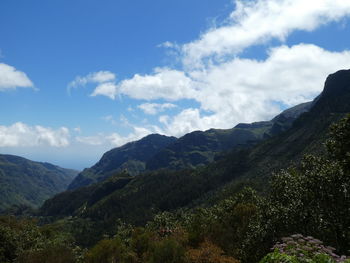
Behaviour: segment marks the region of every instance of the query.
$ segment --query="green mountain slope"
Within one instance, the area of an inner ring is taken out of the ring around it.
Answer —
[[[197,131],[187,134],[180,138],[170,137],[155,134],[147,136],[138,141],[129,143],[123,146],[115,148],[104,154],[100,161],[90,168],[86,169],[77,176],[69,186],[68,189],[72,190],[84,186],[99,182],[124,170],[126,170],[130,175],[134,176],[146,171],[152,171],[160,169],[167,169],[174,170],[189,169],[206,165],[214,161],[216,155],[225,151],[232,150],[239,147],[243,148],[250,147],[260,141],[287,130],[291,126],[293,121],[302,113],[309,110],[311,102],[298,105],[283,112],[270,121],[266,121],[247,124],[239,124],[235,127],[231,129],[211,129],[207,131]]]
[[[47,199],[60,192],[66,190],[67,186],[78,172],[74,170],[66,169],[47,163],[34,162],[18,156],[0,154],[0,210],[8,208],[13,205],[22,205],[39,206]]]
[[[90,168],[83,170],[71,183],[68,188],[70,190],[102,181],[107,178],[120,172],[126,170],[131,175],[136,175],[145,170],[147,160],[163,148],[177,140],[175,137],[171,137],[155,134],[151,134],[137,141],[128,143],[120,147],[115,148],[105,153],[100,160],[100,161]]]
[[[195,204],[202,204],[207,201],[205,197],[210,196],[223,196],[227,192],[232,192],[239,182],[248,183],[252,182],[262,188],[267,185],[267,178],[272,172],[284,167],[289,166],[291,162],[300,159],[303,154],[310,152],[316,153],[320,151],[330,124],[340,119],[350,112],[350,70],[346,70],[330,75],[327,79],[323,93],[316,99],[309,111],[302,114],[295,120],[291,128],[280,134],[262,142],[250,149],[242,149],[233,151],[210,164],[201,168],[177,171],[161,170],[151,172],[135,177],[129,177],[125,174],[109,178],[107,181],[72,191],[64,192],[45,202],[39,211],[43,215],[60,216],[75,215],[82,218],[88,218],[104,223],[104,227],[112,226],[117,218],[138,224],[144,223],[157,213],[161,211],[173,210]],[[75,205],[67,211],[65,205],[70,200],[74,200]],[[99,195],[92,195],[98,191]],[[102,190],[107,187],[108,191]],[[118,180],[123,180],[123,184]]]
[[[278,134],[290,128],[294,120],[302,113],[308,111],[311,106],[312,102],[308,102],[296,106],[281,113],[270,121],[265,121],[248,124],[242,123],[237,125],[231,129],[212,129],[205,131],[196,131],[185,135],[172,144],[166,147],[149,160],[146,165],[147,170],[151,171],[163,168],[174,170],[178,170],[198,167],[208,164],[214,160],[216,155],[225,151],[233,150],[236,148],[243,148],[250,147],[262,140]]]

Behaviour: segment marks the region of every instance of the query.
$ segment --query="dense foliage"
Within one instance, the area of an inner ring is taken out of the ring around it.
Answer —
[[[305,237],[300,234],[295,234],[289,237],[283,237],[282,239],[283,243],[277,242],[272,249],[274,251],[265,256],[259,263],[287,262],[306,263],[308,262],[313,263],[338,263],[342,262],[349,263],[350,259],[345,256],[340,256],[334,253],[335,248],[329,246],[325,246],[323,242],[310,236]]]
[[[144,227],[135,227],[117,221],[114,233],[109,231],[112,236],[98,237],[99,241],[85,252],[76,246],[77,242],[84,246],[84,239],[91,239],[96,223],[87,219],[68,219],[38,228],[32,220],[17,220],[12,217],[3,217],[0,221],[0,262],[80,262],[138,262],[239,262],[251,263],[260,261],[268,263],[273,262],[332,262],[341,258],[335,258],[334,249],[341,254],[348,254],[350,247],[350,222],[349,218],[350,204],[350,168],[349,157],[350,115],[331,127],[330,137],[326,143],[327,153],[319,157],[306,155],[300,166],[283,170],[272,177],[269,194],[262,197],[249,187],[211,207],[172,213],[168,212],[160,213]],[[265,256],[274,242],[283,237],[297,232],[301,234],[283,242],[293,241],[284,246],[280,244],[275,245],[275,251]],[[324,246],[312,239],[303,238],[311,235],[322,240],[334,248]],[[324,251],[312,254],[305,246]],[[106,191],[114,184],[109,181],[104,187]],[[303,261],[299,258],[301,253],[311,261]],[[308,245],[311,241],[319,246],[314,248]]]
[[[350,148],[348,144],[350,119],[350,115],[331,127],[330,137],[326,143],[327,153],[321,156],[306,155],[300,166],[294,166],[279,172],[271,178],[270,189],[267,195],[262,196],[252,189],[247,188],[211,207],[204,207],[186,211],[168,212],[159,213],[145,227],[136,227],[116,221],[114,231],[108,233],[111,237],[104,237],[87,251],[84,257],[85,262],[239,262],[250,263],[255,262],[313,262],[317,263],[341,261],[345,258],[336,258],[334,249],[341,254],[348,254],[350,247],[350,222],[349,217],[350,205],[349,194],[350,190],[349,159]],[[293,241],[285,246],[280,243],[276,244],[273,252],[269,253],[271,247],[279,239],[295,233],[302,234],[290,237],[291,241],[284,238],[284,242]],[[332,247],[324,246],[315,239],[310,239],[311,234]],[[308,261],[298,257],[303,254]],[[75,231],[75,237],[80,236]]]
[[[40,205],[47,199],[60,192],[64,191],[73,178],[78,172],[74,170],[66,169],[47,163],[41,163],[28,160],[24,158],[12,155],[8,155],[0,154],[0,212],[14,205],[26,205],[35,207]]]
[[[22,263],[43,263],[48,262],[59,263],[63,262],[67,263],[74,262],[79,258],[80,249],[75,247],[72,236],[68,233],[64,233],[60,229],[56,229],[52,226],[38,227],[35,221],[28,219],[22,219],[18,220],[14,217],[6,216],[2,216],[0,219],[0,262],[5,263],[15,262]]]

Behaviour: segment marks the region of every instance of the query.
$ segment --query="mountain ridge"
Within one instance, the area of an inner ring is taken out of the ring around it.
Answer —
[[[45,162],[35,162],[19,156],[7,154],[0,154],[0,210],[8,209],[13,205],[26,205],[36,207],[42,204],[47,199],[60,192],[64,191],[70,182],[76,175],[78,171],[64,168]]]
[[[102,181],[112,175],[125,170],[132,176],[138,175],[142,172],[164,169],[178,170],[195,168],[199,166],[204,166],[214,161],[217,155],[235,148],[241,147],[245,148],[250,147],[262,140],[280,133],[288,129],[296,118],[302,113],[307,111],[311,106],[312,102],[306,102],[288,109],[279,114],[269,121],[256,122],[249,124],[241,123],[230,129],[211,129],[204,131],[194,131],[179,138],[172,137],[156,134],[149,135],[137,141],[131,142],[119,147],[112,149],[104,154],[100,160],[93,167],[84,169],[73,181],[68,188],[70,190]],[[147,152],[147,157],[137,151],[143,151]],[[150,151],[144,146],[153,147],[154,151]],[[165,143],[157,142],[161,139],[166,141]]]
[[[145,163],[148,159],[162,148],[176,140],[176,138],[168,136],[156,134],[151,134],[137,141],[130,142],[122,146],[110,150],[103,154],[102,158],[92,167],[84,169],[72,182],[68,187],[68,190],[71,190],[94,183],[102,181],[108,177],[118,173],[126,169],[130,175],[135,175],[145,170]]]
[[[344,117],[346,113],[350,112],[350,70],[337,73],[332,77],[327,78],[323,92],[314,101],[310,110],[301,114],[286,131],[262,141],[251,148],[243,148],[234,150],[221,156],[216,160],[206,166],[192,169],[174,171],[163,169],[145,173],[135,177],[131,177],[126,174],[115,175],[101,182],[74,190],[61,193],[46,201],[38,213],[43,216],[62,217],[73,215],[78,218],[99,222],[102,231],[109,229],[118,218],[132,224],[141,225],[152,219],[155,214],[165,211],[171,211],[205,205],[214,201],[222,200],[225,196],[235,193],[245,185],[252,185],[263,192],[272,173],[288,166],[302,158],[305,153],[316,153],[322,149],[328,128],[332,123]],[[343,87],[332,92],[332,88],[339,85]],[[66,209],[68,201],[70,203],[69,210]],[[337,76],[343,74],[346,75],[338,79]]]

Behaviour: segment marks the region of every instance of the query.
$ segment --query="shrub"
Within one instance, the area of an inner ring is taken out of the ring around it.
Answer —
[[[339,256],[334,253],[335,248],[329,246],[325,246],[323,242],[310,236],[305,237],[300,234],[296,234],[289,237],[282,237],[282,243],[278,242],[272,247],[273,252],[265,256],[259,263],[277,263],[282,262],[289,263],[331,263],[350,262],[345,256]]]

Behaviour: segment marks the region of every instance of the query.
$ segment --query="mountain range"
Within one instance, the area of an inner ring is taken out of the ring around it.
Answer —
[[[134,176],[144,172],[154,171],[160,169],[178,170],[194,168],[212,163],[218,154],[238,148],[245,148],[250,147],[263,140],[280,133],[290,128],[294,120],[301,114],[309,110],[313,102],[308,102],[296,106],[286,110],[271,120],[248,124],[242,123],[237,125],[231,129],[212,129],[205,131],[195,131],[183,136],[178,139],[157,134],[153,134],[145,137],[138,141],[129,143],[125,145],[111,150],[104,154],[99,162],[90,168],[86,169],[79,174],[67,188],[71,190],[94,183],[103,181],[103,180],[124,170],[130,175]]]
[[[142,162],[142,168],[137,176],[129,173],[128,165],[129,159],[123,162],[115,163],[111,158],[114,152],[120,155],[121,149],[130,149],[137,152],[137,148],[126,146],[114,149],[104,155],[100,162],[90,170],[95,183],[80,187],[61,193],[46,201],[40,209],[40,215],[57,217],[72,216],[104,222],[105,226],[111,226],[117,218],[136,224],[142,224],[161,211],[170,211],[182,208],[208,204],[211,200],[216,199],[236,191],[243,185],[252,185],[263,191],[269,176],[274,172],[300,160],[304,154],[311,153],[317,154],[323,151],[323,144],[330,125],[350,112],[350,70],[342,70],[331,75],[327,78],[323,92],[312,102],[295,107],[286,111],[269,122],[264,122],[249,124],[240,124],[230,130],[210,130],[203,132],[194,132],[177,139],[152,135],[130,145],[143,144],[150,139],[161,138],[167,142],[154,148],[153,155],[143,159],[132,159]],[[115,171],[109,174],[105,173],[103,163],[109,163],[110,171]],[[234,134],[242,135],[235,138]],[[134,154],[134,158],[139,158]]]

